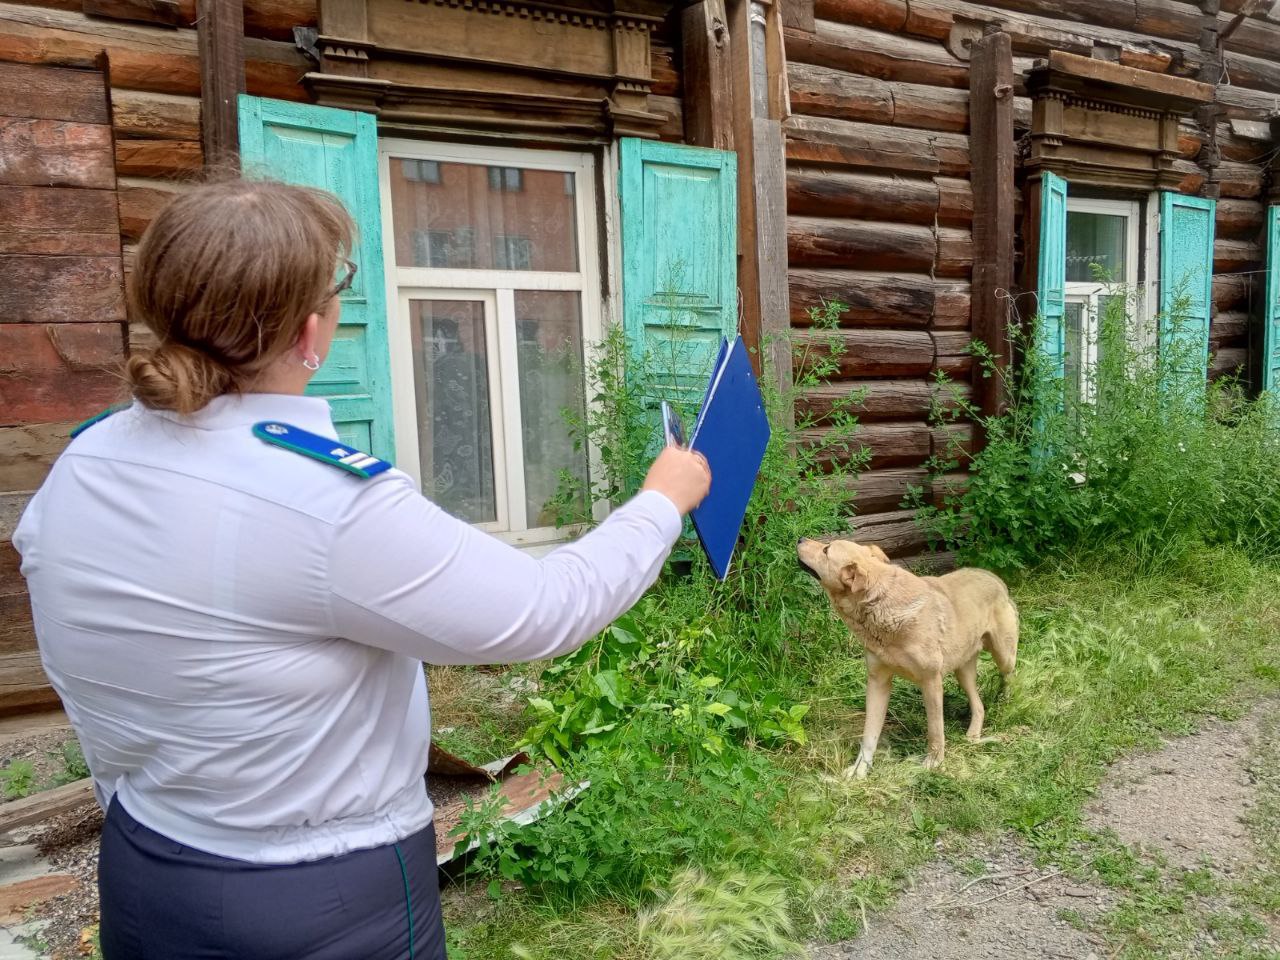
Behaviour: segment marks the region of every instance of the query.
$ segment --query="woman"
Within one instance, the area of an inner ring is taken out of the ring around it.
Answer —
[[[72,441],[23,516],[15,538],[29,586],[42,660],[80,738],[106,818],[100,855],[101,941],[105,958],[444,958],[431,805],[422,782],[430,738],[427,693],[421,665],[535,660],[570,652],[633,604],[655,579],[689,512],[709,490],[709,469],[696,454],[669,447],[656,458],[640,494],[575,543],[535,560],[447,515],[419,494],[408,476],[338,442],[325,400],[302,395],[326,355],[338,324],[341,292],[352,281],[351,222],[336,198],[317,191],[269,182],[227,182],[191,190],[160,213],[140,243],[130,289],[131,316],[156,332],[158,346],[130,358],[126,372],[136,403],[92,424]]]

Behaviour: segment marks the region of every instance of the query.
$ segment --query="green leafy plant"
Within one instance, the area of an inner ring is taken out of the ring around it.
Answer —
[[[0,770],[0,782],[3,786],[3,795],[9,799],[19,799],[27,796],[34,792],[36,784],[36,771],[32,762],[25,760],[13,760]]]
[[[78,740],[70,739],[62,744],[57,754],[50,754],[51,758],[61,762],[62,770],[55,776],[55,784],[60,785],[78,781],[91,775]]]

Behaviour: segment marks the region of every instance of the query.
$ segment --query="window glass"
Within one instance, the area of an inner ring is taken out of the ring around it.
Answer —
[[[1076,211],[1068,211],[1067,218],[1066,243],[1067,248],[1066,269],[1066,282],[1096,282],[1101,271],[1101,279],[1123,282],[1127,272],[1126,245],[1128,217]]]
[[[497,518],[489,389],[490,366],[487,348],[483,302],[475,301],[414,300],[409,302],[416,396],[418,411],[419,454],[424,492],[448,512],[472,523],[494,522]]]
[[[449,162],[403,160],[390,163],[392,216],[397,265],[435,268],[575,272],[579,264],[576,212],[571,173]]]
[[[1084,394],[1083,373],[1086,367],[1088,354],[1088,332],[1085,305],[1077,301],[1069,301],[1065,303],[1064,322],[1064,374],[1066,398],[1069,405],[1079,402]]]

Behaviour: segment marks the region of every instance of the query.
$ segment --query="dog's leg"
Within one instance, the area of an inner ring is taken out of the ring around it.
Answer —
[[[892,672],[881,667],[877,668],[868,663],[868,673],[865,722],[861,748],[856,763],[847,772],[860,779],[866,777],[872,766],[875,752],[887,712],[893,677]]]
[[[971,711],[971,720],[967,733],[967,738],[972,742],[980,742],[985,718],[985,709],[980,696],[977,683],[977,657],[958,668],[955,672],[958,681],[968,698]]]
[[[943,762],[945,749],[945,736],[943,710],[943,679],[941,673],[926,678],[921,685],[926,709],[928,752],[924,764],[927,770],[937,768]]]

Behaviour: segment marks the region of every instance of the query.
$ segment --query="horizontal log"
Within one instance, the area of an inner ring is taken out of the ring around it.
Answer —
[[[65,121],[92,124],[105,124],[110,122],[104,76],[97,71],[50,67],[38,67],[26,64],[0,62],[0,116]]]
[[[1280,110],[1280,94],[1248,89],[1244,87],[1233,85],[1219,85],[1216,89],[1216,100],[1228,118],[1265,121]]]
[[[131,179],[127,180],[122,179],[117,189],[121,232],[124,239],[135,241],[140,238],[145,229],[158,213],[181,192],[182,187],[176,183]]]
[[[787,31],[785,43],[789,60],[830,67],[880,79],[963,89],[967,88],[967,67],[957,60],[940,44],[825,20],[817,20],[813,35],[793,30]]]
[[[1249,163],[1264,163],[1270,152],[1270,135],[1269,124],[1259,121],[1234,119],[1217,124],[1217,141],[1223,159]],[[1250,130],[1251,135],[1245,137],[1237,132],[1237,128]]]
[[[1249,199],[1258,197],[1262,194],[1265,176],[1262,168],[1256,165],[1223,160],[1216,171],[1220,182],[1221,196],[1226,198]]]
[[[890,556],[902,556],[922,551],[928,545],[924,528],[917,522],[915,510],[896,510],[879,513],[870,513],[853,518],[850,523],[851,532],[859,543],[877,545]]]
[[[92,779],[84,779],[66,785],[42,791],[19,800],[12,801],[0,807],[0,834],[22,827],[39,824],[96,802]]]
[[[4,323],[0,325],[0,426],[16,426],[84,419],[120,399],[122,392],[121,368],[124,361],[123,326],[118,323],[60,323],[47,325]]]
[[[816,428],[798,431],[798,443],[809,448],[826,445],[819,455],[819,462],[828,467],[857,460],[864,449],[869,457],[866,465],[873,469],[894,466],[919,466],[929,458],[931,449],[930,427],[922,422],[908,423],[877,423],[859,424],[849,437],[833,436],[829,429]]]
[[[1280,48],[1280,22],[1270,22],[1250,17],[1240,22],[1228,41],[1228,45],[1231,50],[1265,59],[1275,59]]]
[[[938,222],[945,226],[968,226],[972,223],[974,211],[972,187],[968,180],[948,177],[936,177],[935,182],[939,191]]]
[[[799,62],[788,64],[787,75],[791,106],[793,113],[848,120],[892,124],[894,111],[893,98],[886,82],[870,77],[854,75],[841,70]]]
[[[24,593],[16,595],[0,595],[0,663],[12,655],[29,654],[38,650],[29,598]]]
[[[1263,227],[1266,215],[1266,205],[1259,200],[1223,198],[1217,202],[1216,219],[1216,236],[1237,239],[1251,239],[1256,237]]]
[[[41,666],[39,654],[33,653],[11,655],[0,659],[0,715],[13,715],[57,706],[61,703],[50,686]],[[12,803],[3,805],[0,810],[6,810]]]
[[[1214,271],[1220,273],[1237,272],[1252,268],[1265,266],[1265,253],[1262,244],[1256,240],[1244,240],[1216,238],[1214,245]]]
[[[1223,314],[1248,308],[1253,290],[1249,277],[1215,275],[1212,280],[1212,299],[1215,311]]]
[[[905,27],[908,17],[908,5],[906,0],[814,0],[814,18],[850,25],[865,27],[889,33],[897,33]]]
[[[35,490],[43,483],[53,463],[67,444],[70,431],[85,417],[78,417],[74,421],[33,425],[22,427],[0,427],[0,493]]]
[[[1209,376],[1210,380],[1216,380],[1222,377],[1242,374],[1247,371],[1249,352],[1246,348],[1224,348],[1210,355]]]
[[[681,100],[673,97],[664,97],[650,96],[648,99],[651,112],[666,117],[665,121],[658,131],[659,139],[667,142],[678,143],[684,143],[683,105]]]
[[[970,161],[968,137],[964,134],[919,131],[914,129],[815,117],[793,116],[783,125],[787,138],[787,158],[794,162],[867,168],[902,174],[909,173],[963,177],[968,175]]]
[[[894,106],[893,125],[960,133],[967,133],[969,126],[969,91],[905,83],[891,84]]]
[[[1225,312],[1216,314],[1212,319],[1210,330],[1211,341],[1219,345],[1233,345],[1233,341],[1247,339],[1250,327],[1250,320],[1248,312]]]
[[[968,379],[973,368],[974,360],[970,349],[971,337],[969,331],[935,331],[931,332],[934,340],[934,371],[943,373],[955,380]]]
[[[1191,195],[1195,195],[1199,193],[1206,179],[1204,170],[1192,161],[1179,159],[1171,162],[1170,166],[1173,171],[1181,175],[1181,179],[1178,185],[1178,192]]]
[[[106,21],[85,16],[82,12],[39,8],[5,2],[0,4],[0,59],[23,63],[81,67],[92,66],[104,50],[109,60],[111,87],[198,96],[200,91],[200,64],[195,31]],[[299,80],[308,69],[308,60],[289,42],[251,38],[245,40],[245,76],[247,92],[260,96],[296,100],[307,99]]]
[[[120,89],[112,91],[111,98],[113,128],[117,139],[196,141],[200,139],[200,101],[193,97],[177,96]]]
[[[934,340],[927,331],[907,330],[854,329],[837,331],[795,331],[792,336],[792,349],[796,376],[811,373],[817,363],[835,362],[834,378],[925,376],[934,365]]]
[[[966,330],[970,329],[971,311],[971,288],[967,281],[948,281],[938,280],[936,286],[934,315],[930,325],[932,329],[939,330],[961,329]]]
[[[116,257],[64,257],[0,255],[0,275],[6,279],[0,286],[0,316],[8,323],[57,323],[61,322],[104,323],[123,321],[124,314],[121,261]]]
[[[836,412],[852,413],[861,422],[892,420],[926,420],[936,404],[941,410],[958,408],[957,400],[967,400],[972,393],[968,383],[942,389],[931,381],[922,379],[874,381],[852,384],[847,382],[825,383],[801,389],[796,402],[797,413],[813,418],[813,426],[824,424]]]
[[[973,260],[973,244],[971,231],[967,229],[940,227],[936,231],[936,264],[934,272],[935,276],[943,278],[967,278],[972,274]]]
[[[1272,93],[1280,93],[1280,62],[1233,52],[1229,49],[1225,56],[1226,72],[1231,84]],[[1280,58],[1280,46],[1271,56]]]
[[[823,301],[840,301],[848,306],[840,317],[841,324],[847,326],[886,325],[927,327],[934,315],[939,284],[926,275],[887,274],[847,270],[821,270],[791,269],[788,274],[791,306],[791,322],[799,326],[808,325],[808,310],[820,307]]]
[[[788,217],[787,229],[789,264],[799,267],[855,268],[877,271],[929,272],[934,266],[938,251],[938,242],[932,229],[924,226],[816,217]]]
[[[795,168],[788,171],[787,180],[788,213],[794,216],[824,216],[925,225],[932,225],[939,217],[939,185],[931,180],[887,175],[832,171],[809,168]]]
[[[114,191],[51,187],[27,187],[1,186],[0,191],[0,222],[6,229],[0,236],[0,254],[39,254],[105,256],[119,255],[120,247],[116,197]]]
[[[102,124],[87,124],[65,121],[0,117],[0,185],[64,186],[109,189],[116,185],[112,159],[110,127]]]
[[[112,20],[121,20],[174,27],[183,26],[190,27],[194,19],[194,3],[190,13],[185,12],[179,0],[83,0],[82,8],[84,13],[89,16]]]
[[[931,431],[932,456],[949,461],[958,461],[962,467],[973,454],[977,428],[972,423],[962,421],[933,427]]]
[[[189,177],[199,172],[203,166],[203,149],[200,141],[161,140],[120,140],[115,143],[116,170],[119,175],[161,179]]]
[[[912,488],[926,489],[929,485],[929,472],[923,467],[870,470],[858,474],[854,479],[853,502],[859,516],[863,516],[901,509],[904,499]]]
[[[681,75],[675,59],[675,52],[670,46],[651,41],[650,50],[650,65],[653,82],[650,94],[662,96],[680,97],[682,90]]]

